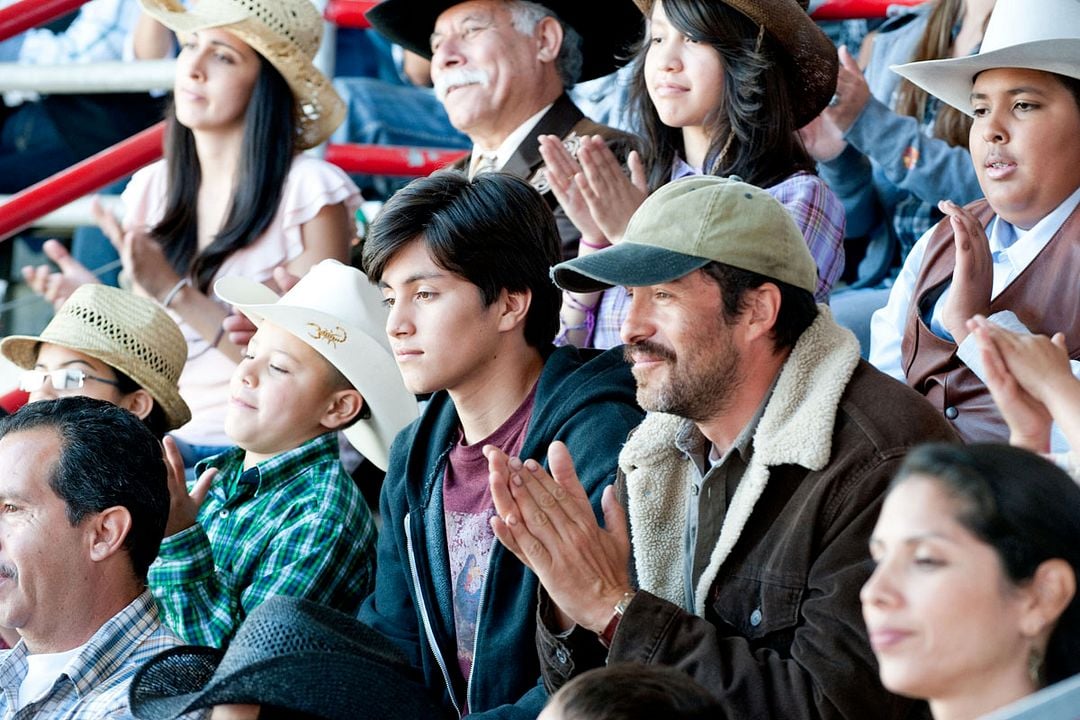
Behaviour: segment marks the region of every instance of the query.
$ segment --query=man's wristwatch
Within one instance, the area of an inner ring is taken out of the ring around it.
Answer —
[[[606,648],[610,648],[614,635],[623,615],[636,593],[636,591],[630,591],[625,593],[614,607],[614,612],[611,618],[602,632],[598,634],[598,638],[601,644]]]

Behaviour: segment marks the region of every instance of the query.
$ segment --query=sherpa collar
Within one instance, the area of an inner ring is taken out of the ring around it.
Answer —
[[[771,466],[793,464],[820,472],[830,460],[833,429],[839,401],[860,359],[859,343],[852,333],[836,324],[827,307],[819,306],[819,316],[797,341],[780,374],[754,436],[752,457],[724,518],[718,541],[696,587],[694,613],[703,616],[705,598],[721,567],[737,541],[767,483]],[[620,452],[619,464],[625,478],[635,566],[641,588],[682,606],[684,602],[683,560],[687,494],[694,480],[695,467],[675,445],[675,439],[691,421],[665,413],[649,413]]]

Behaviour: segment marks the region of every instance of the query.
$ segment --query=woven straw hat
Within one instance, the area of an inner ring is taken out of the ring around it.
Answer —
[[[1080,79],[1080,0],[1039,0],[1038,4],[1027,0],[999,0],[991,13],[978,54],[967,57],[917,62],[890,67],[894,71],[941,100],[967,114],[972,116],[971,97],[975,76],[986,70],[1001,68],[1017,68],[1043,71]]]
[[[828,104],[835,92],[839,66],[836,48],[807,12],[808,0],[718,0],[739,12],[766,30],[787,54],[786,62],[782,60],[784,75],[787,79],[795,112],[797,126],[801,127],[815,118]],[[651,16],[654,0],[633,0],[647,18]]]
[[[120,289],[98,284],[87,284],[78,288],[63,305],[39,336],[9,336],[0,343],[0,353],[19,367],[30,370],[35,366],[38,343],[47,342],[79,352],[98,360],[123,373],[148,392],[163,410],[170,431],[184,424],[192,417],[189,408],[179,394],[177,383],[187,357],[187,344],[180,329],[168,314],[155,302]]]
[[[345,117],[345,106],[327,78],[313,65],[313,60],[320,45],[324,26],[320,13],[310,0],[202,0],[192,10],[185,9],[179,0],[140,0],[141,5],[150,16],[175,32],[194,32],[209,28],[219,28],[233,34],[269,61],[282,75],[292,90],[296,102],[299,134],[297,144],[300,149],[308,149],[324,142]]]
[[[385,334],[387,314],[381,294],[360,270],[328,258],[312,267],[293,288],[280,298],[262,283],[243,277],[232,276],[219,279],[214,286],[215,293],[249,318],[257,326],[268,320],[305,342],[341,372],[363,397],[371,414],[371,418],[358,420],[343,431],[351,444],[366,458],[382,470],[387,468],[389,448],[397,433],[419,415],[416,399],[405,387]]]
[[[305,599],[275,595],[256,607],[242,624],[226,650],[200,646],[185,646],[168,649],[147,661],[133,676],[130,691],[131,712],[139,720],[172,720],[188,712],[224,704],[248,704],[269,705],[333,720],[388,720],[441,717],[441,712],[399,649],[384,636],[353,617]]]

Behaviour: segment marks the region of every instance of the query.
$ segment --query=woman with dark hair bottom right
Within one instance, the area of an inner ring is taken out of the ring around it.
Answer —
[[[1080,603],[1075,590],[1080,563],[1080,488],[1058,467],[1035,453],[1004,445],[931,445],[919,446],[909,454],[890,488],[869,545],[877,568],[861,591],[863,613],[884,686],[897,694],[928,699],[934,720],[966,720],[978,717],[1080,672]]]

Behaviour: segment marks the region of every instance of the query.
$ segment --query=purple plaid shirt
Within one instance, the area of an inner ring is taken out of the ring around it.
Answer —
[[[844,265],[844,248],[843,244],[845,217],[843,205],[822,179],[815,175],[801,172],[790,176],[782,182],[765,189],[787,208],[806,240],[809,249],[818,267],[818,283],[815,299],[820,302],[827,302],[831,288],[842,272]],[[621,343],[620,328],[629,310],[629,300],[624,287],[614,287],[604,292],[597,308],[593,333],[588,346],[606,349]],[[672,174],[672,181],[700,173],[679,158]]]

